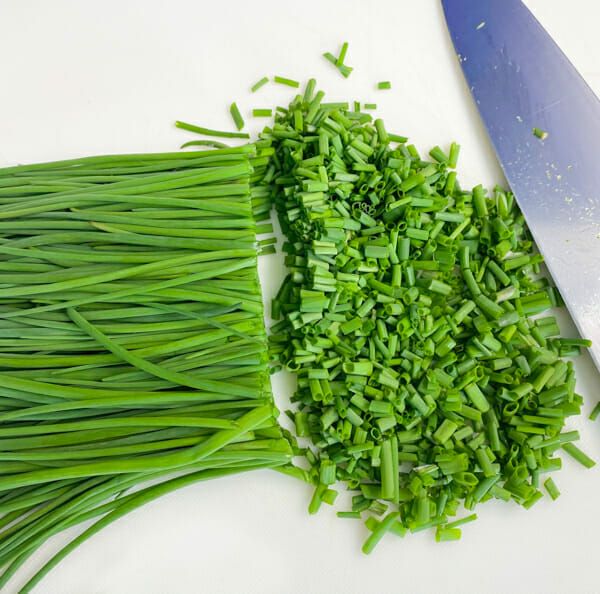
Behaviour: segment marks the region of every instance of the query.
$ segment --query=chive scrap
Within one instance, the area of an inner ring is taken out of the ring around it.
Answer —
[[[298,81],[291,79],[279,76],[274,76],[274,79],[273,79],[275,83],[280,84],[294,88],[299,88],[300,84]]]
[[[257,91],[269,82],[269,77],[265,76],[259,80],[253,85],[251,87],[251,92],[254,92],[253,93]]]
[[[273,113],[272,109],[268,108],[254,108],[252,112],[253,117],[272,117]]]
[[[388,90],[392,88],[391,86],[391,82],[389,81],[381,81],[377,83],[377,89],[382,90]]]
[[[354,69],[352,67],[348,66],[344,63],[348,48],[348,42],[343,42],[339,55],[336,57],[330,52],[325,52],[323,55],[324,58],[336,67],[337,70],[347,79]]]
[[[223,131],[216,130],[198,126],[177,120],[174,125],[178,128],[188,131],[203,135],[226,138],[235,138],[248,139],[251,137],[247,133]]]
[[[535,126],[532,130],[533,135],[537,138],[541,140],[545,140],[548,136],[548,132],[536,127]]]
[[[377,104],[375,103],[364,103],[363,105],[364,109],[369,110],[373,110],[377,109]]]
[[[238,131],[243,128],[245,123],[237,105],[234,101],[230,106],[229,110],[236,127]]]
[[[498,186],[488,192],[480,184],[471,189],[460,187],[455,170],[460,150],[458,143],[434,147],[426,158],[404,136],[389,133],[384,123],[344,103],[324,104],[313,83],[308,94],[297,96],[260,135],[259,142],[268,143],[273,153],[263,191],[272,195],[283,234],[288,274],[272,304],[271,359],[297,376],[298,386],[292,400],[296,410],[289,412],[298,434],[312,443],[307,459],[316,490],[310,509],[316,511],[333,481],[340,481],[353,493],[351,518],[360,513],[371,533],[362,549],[368,554],[384,536],[431,529],[439,542],[459,539],[462,526],[475,519],[474,507],[491,500],[513,501],[529,510],[542,496],[539,476],[561,468],[560,447],[587,466],[594,463],[571,444],[580,434],[566,429],[567,418],[581,412],[582,398],[576,393],[573,364],[563,357],[576,355],[590,344],[585,340],[561,338],[556,320],[545,312],[559,303],[548,278],[540,277],[540,258],[512,192]],[[463,507],[470,513],[461,519],[454,519]]]

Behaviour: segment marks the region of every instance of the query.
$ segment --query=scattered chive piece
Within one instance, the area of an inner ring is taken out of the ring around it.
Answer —
[[[595,421],[598,417],[600,414],[600,401],[598,402],[597,402],[589,416],[589,420]]]
[[[262,108],[254,108],[252,112],[253,117],[272,117],[273,112],[272,109]]]
[[[562,449],[570,455],[574,459],[578,462],[585,467],[589,469],[595,466],[596,462],[592,459],[575,445],[572,443],[566,443],[562,445]]]
[[[251,88],[251,92],[255,92],[269,82],[269,78],[265,76],[256,82]]]
[[[301,84],[299,82],[292,79],[287,78],[279,76],[275,76],[273,80],[275,81],[273,82],[280,84],[294,88],[298,88]]]
[[[370,110],[374,110],[377,109],[377,104],[375,103],[365,103],[364,105],[364,109]]]
[[[230,106],[230,113],[238,130],[241,130],[244,126],[244,121],[237,105],[234,101]]]
[[[555,501],[560,495],[560,491],[551,477],[550,477],[544,481],[544,486],[550,497]]]
[[[381,81],[377,83],[377,89],[382,90],[387,90],[391,89],[391,82],[389,81]]]
[[[345,42],[342,47],[339,57],[336,58],[331,52],[327,52],[323,53],[323,57],[336,67],[341,74],[347,79],[353,70],[353,68],[348,66],[343,63],[347,50],[348,46],[347,42]]]
[[[534,136],[541,140],[545,140],[548,136],[548,132],[536,127],[534,127],[532,131]]]
[[[198,126],[180,121],[176,121],[175,126],[181,129],[203,135],[210,136],[228,138],[237,138],[248,139],[251,137],[246,133],[221,131]]]
[[[340,53],[336,61],[336,66],[340,66],[344,64],[345,57],[348,49],[348,42],[344,42],[340,51]]]

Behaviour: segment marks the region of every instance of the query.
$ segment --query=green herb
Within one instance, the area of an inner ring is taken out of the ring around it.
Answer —
[[[234,101],[230,106],[230,112],[235,124],[237,129],[240,130],[244,127],[244,121],[237,105]]]
[[[348,48],[348,42],[344,42],[340,51],[338,58],[329,52],[325,52],[323,55],[330,63],[334,65],[344,78],[348,78],[353,70],[353,68],[346,65],[344,62]]]
[[[250,139],[249,134],[237,132],[220,131],[194,125],[179,121],[175,122],[176,127],[192,132],[203,135],[218,137],[229,138],[235,138]]]
[[[268,217],[269,199],[259,188],[250,190],[250,181],[264,177],[272,149],[253,146],[163,154],[104,156],[0,169],[0,246],[2,250],[0,304],[0,394],[5,404],[0,411],[0,511],[5,528],[0,535],[1,586],[55,533],[89,520],[97,521],[40,569],[21,591],[28,592],[61,559],[98,530],[155,497],[189,483],[252,469],[287,466],[293,452],[279,425],[268,381],[265,332],[257,270],[256,232],[270,232],[270,224],[258,223]],[[271,245],[269,237],[257,245],[266,251]],[[334,496],[326,492],[322,498],[331,503]]]
[[[271,349],[273,358],[299,378],[290,413],[300,436],[310,438],[313,448],[307,457],[316,488],[310,511],[316,511],[329,484],[338,479],[355,492],[352,512],[365,514],[371,534],[363,549],[368,553],[385,534],[435,528],[438,541],[459,539],[459,526],[476,517],[451,522],[461,505],[468,510],[491,499],[513,500],[528,509],[540,499],[539,473],[560,469],[560,459],[553,454],[561,446],[588,466],[591,461],[570,447],[579,434],[563,430],[567,417],[580,411],[582,400],[574,391],[574,367],[560,357],[578,353],[589,342],[559,338],[555,318],[539,315],[557,303],[548,281],[537,277],[540,259],[512,193],[497,186],[489,195],[481,185],[467,191],[459,186],[455,171],[460,145],[432,148],[429,162],[404,137],[387,132],[384,123],[343,103],[327,104],[311,85],[310,92],[297,96],[259,136],[275,150],[264,184],[274,200],[282,230],[288,275],[272,305]],[[381,509],[390,509],[384,520],[376,519]]]
[[[534,127],[532,131],[534,136],[535,136],[541,140],[545,140],[548,136],[548,132],[536,127]]]
[[[269,109],[255,108],[252,113],[253,117],[272,117],[273,111],[272,113],[272,109]]]
[[[288,86],[293,88],[297,88],[301,85],[300,84],[299,82],[292,79],[286,78],[279,76],[275,76],[273,80],[276,83]]]
[[[265,76],[256,82],[251,88],[251,92],[255,92],[269,82],[269,78]]]
[[[387,90],[391,89],[391,82],[389,81],[381,81],[377,83],[377,88],[380,90]]]

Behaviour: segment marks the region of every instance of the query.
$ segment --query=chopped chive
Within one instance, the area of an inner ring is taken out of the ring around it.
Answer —
[[[544,481],[544,486],[550,497],[555,501],[560,495],[560,491],[551,477],[550,477]]]
[[[377,104],[375,103],[364,103],[363,105],[364,109],[370,110],[374,110],[377,109]]]
[[[575,392],[573,368],[561,358],[588,345],[560,338],[557,322],[551,317],[531,318],[558,302],[544,280],[533,276],[540,261],[513,195],[498,187],[488,193],[480,184],[469,191],[461,189],[455,172],[460,146],[453,142],[447,150],[437,146],[425,157],[404,137],[388,133],[382,120],[363,116],[354,103],[322,103],[323,93],[311,92],[311,102],[293,101],[289,110],[282,111],[277,130],[265,129],[264,137],[275,154],[265,193],[270,191],[276,178],[275,205],[287,243],[285,249],[288,274],[273,342],[274,358],[297,374],[298,386],[293,398],[303,412],[302,436],[309,438],[311,473],[328,483],[328,459],[336,466],[336,475],[353,493],[352,511],[372,513],[366,522],[372,536],[364,546],[367,553],[385,532],[402,533],[436,528],[438,540],[454,540],[460,537],[460,526],[475,519],[475,514],[447,523],[461,504],[469,511],[489,499],[514,500],[528,510],[543,496],[538,487],[541,474],[560,469],[561,461],[554,453],[578,438],[577,432],[564,432],[565,419],[581,410],[582,399]],[[379,515],[399,513],[387,522]]]
[[[256,82],[251,88],[251,92],[255,92],[269,82],[269,78],[265,76]]]
[[[230,106],[230,113],[238,130],[241,130],[244,126],[244,121],[237,105],[234,101]]]
[[[587,468],[591,468],[595,466],[596,462],[588,456],[585,453],[572,443],[564,443],[561,448],[570,455],[574,459],[582,465]]]
[[[391,82],[389,81],[381,81],[377,83],[377,89],[382,90],[387,90],[391,89]]]
[[[274,76],[274,79],[273,77],[274,82],[280,84],[294,88],[297,88],[301,85],[298,81],[291,79],[279,76]]]
[[[541,140],[545,140],[548,136],[548,132],[536,127],[534,127],[532,131],[534,136]]]
[[[272,109],[260,108],[254,108],[252,112],[253,117],[272,117],[273,111],[272,113]]]
[[[348,42],[344,42],[341,49],[338,57],[336,61],[336,64],[339,68],[344,62],[348,48]]]

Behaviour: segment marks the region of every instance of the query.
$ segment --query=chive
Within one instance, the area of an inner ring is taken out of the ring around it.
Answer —
[[[532,130],[533,135],[539,139],[541,140],[545,140],[548,136],[548,132],[536,127],[535,126]]]
[[[375,103],[364,103],[363,105],[364,109],[370,110],[374,110],[377,109],[377,104]]]
[[[238,132],[230,132],[220,131],[194,125],[180,121],[176,121],[175,124],[178,128],[199,134],[210,136],[229,138],[237,138],[248,139],[250,138],[249,134]]]
[[[574,459],[582,465],[588,468],[595,466],[596,462],[590,458],[582,451],[576,446],[572,443],[564,443],[561,448],[570,455]]]
[[[204,146],[216,148],[226,148],[229,146],[218,141],[206,140],[192,140],[194,141],[189,141],[183,144],[182,144],[180,148],[186,148],[192,146]]]
[[[272,109],[255,108],[252,112],[253,117],[272,117]]]
[[[391,89],[391,82],[389,81],[381,81],[377,83],[377,89],[382,90],[387,90]]]
[[[560,492],[558,488],[551,477],[550,477],[544,481],[544,486],[550,497],[555,500],[560,496]]]
[[[298,88],[301,84],[299,82],[292,79],[287,78],[279,76],[274,76],[273,80],[275,81],[273,82],[294,88]]]
[[[244,121],[237,105],[234,101],[230,106],[229,110],[237,129],[240,130],[244,127]]]
[[[401,533],[436,528],[439,541],[459,538],[459,526],[476,516],[447,523],[461,504],[470,510],[492,498],[515,500],[528,509],[540,499],[539,475],[560,469],[561,461],[553,453],[578,438],[577,432],[564,432],[566,418],[581,409],[572,367],[561,358],[588,345],[560,338],[556,321],[530,318],[558,302],[543,280],[531,276],[540,261],[513,195],[497,187],[489,194],[480,184],[469,191],[461,189],[455,170],[460,148],[455,142],[446,150],[437,145],[424,157],[402,136],[388,133],[384,124],[344,102],[322,103],[324,95],[311,85],[307,100],[294,99],[289,107],[276,114],[275,128],[266,128],[261,136],[273,151],[270,172],[262,188],[272,196],[284,236],[288,274],[279,303],[279,318],[271,342],[273,359],[297,375],[298,384],[293,399],[303,413],[298,425],[311,446],[307,458],[312,476],[328,481],[320,472],[325,460],[335,463],[336,477],[354,493],[352,512],[371,511],[366,523],[372,535],[364,546],[368,553],[385,532]],[[325,56],[334,66],[338,59],[329,53]]]
[[[336,61],[336,66],[341,66],[344,62],[348,47],[348,42],[344,42],[341,49],[338,57]]]
[[[256,82],[251,88],[251,92],[255,92],[258,90],[263,86],[269,82],[269,78],[265,76]]]
[[[3,344],[1,381],[7,406],[0,411],[0,467],[0,503],[6,528],[0,537],[2,567],[1,585],[54,534],[99,516],[103,518],[75,539],[43,567],[24,588],[26,592],[73,549],[104,526],[155,497],[190,483],[257,468],[273,468],[288,465],[292,455],[290,443],[277,423],[269,387],[260,289],[256,270],[257,232],[270,232],[270,225],[260,223],[261,192],[250,189],[252,170],[261,177],[266,173],[270,151],[253,146],[171,154],[100,156],[4,169],[0,175],[1,210],[8,215],[18,214],[16,242],[4,253],[0,273],[13,274],[12,291],[0,293],[0,340]],[[15,192],[10,182],[23,174],[34,177],[27,192]],[[335,492],[325,488],[321,500],[333,503]],[[40,265],[26,264],[34,250]],[[14,233],[0,223],[0,236]],[[192,141],[198,146],[212,146],[214,141]],[[184,130],[207,132],[184,123]],[[257,245],[270,247],[269,237]]]

